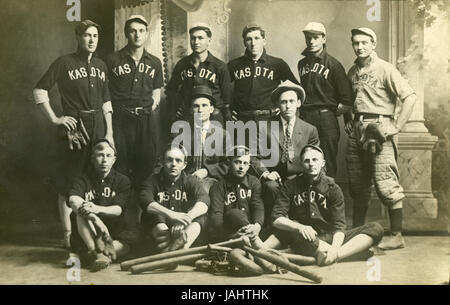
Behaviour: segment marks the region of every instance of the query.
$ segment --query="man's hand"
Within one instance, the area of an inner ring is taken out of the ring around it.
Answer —
[[[164,223],[158,223],[152,230],[152,235],[156,242],[159,249],[163,249],[163,248],[167,247],[170,241],[170,232],[168,226]]]
[[[77,126],[77,120],[74,118],[70,116],[63,116],[55,119],[55,120],[51,122],[56,125],[61,125],[65,126],[67,130],[75,130]]]
[[[105,138],[114,148],[114,150],[115,148],[116,150],[115,145],[114,139],[112,134],[107,134],[106,133]]]
[[[347,112],[351,111],[353,107],[352,106],[344,105],[341,103],[339,103],[336,110],[336,116],[339,116]]]
[[[338,251],[339,249],[335,247],[330,247],[326,252],[326,257],[322,264],[325,265],[329,265],[335,263],[338,257]]]
[[[194,176],[200,179],[203,179],[207,177],[208,173],[207,169],[202,168],[197,170],[193,173],[192,172],[192,176]]]
[[[174,224],[171,228],[171,235],[172,239],[174,239],[179,238],[182,234],[185,228],[185,226],[181,224]]]
[[[281,177],[277,171],[268,172],[268,171],[262,174],[262,178],[263,178],[270,181],[275,181],[281,184],[282,182]]]
[[[151,110],[154,111],[155,111],[158,106],[159,106],[159,102],[155,102],[154,100]]]
[[[309,241],[314,241],[317,235],[317,232],[310,226],[299,224],[298,229],[297,227],[298,232],[302,235],[303,238]]]
[[[240,234],[241,235],[245,235],[249,237],[251,241],[252,240],[259,236],[259,234],[261,230],[261,225],[258,223],[254,224],[250,224],[243,227],[238,231]]]
[[[92,213],[96,215],[100,213],[100,207],[91,202],[84,202],[80,208],[80,212],[85,215],[88,214]]]
[[[384,122],[381,125],[380,123],[380,128],[386,138],[397,134],[401,131],[400,130],[394,123]]]
[[[348,136],[349,135],[352,133],[354,126],[354,121],[352,120],[350,120],[345,124],[344,129]]]
[[[191,218],[188,214],[180,212],[173,212],[172,210],[172,212],[169,217],[170,217],[172,221],[182,225],[185,227],[192,223],[192,219]]]

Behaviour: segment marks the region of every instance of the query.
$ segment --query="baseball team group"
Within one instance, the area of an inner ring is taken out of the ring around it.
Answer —
[[[396,67],[376,55],[377,34],[368,27],[349,30],[349,41],[357,57],[347,74],[341,63],[328,53],[326,46],[327,33],[323,23],[309,22],[302,30],[307,45],[298,64],[299,81],[284,60],[266,53],[266,31],[258,24],[245,25],[241,34],[246,53],[226,64],[211,53],[212,31],[208,24],[198,23],[189,29],[191,52],[176,64],[165,87],[163,120],[157,121],[155,114],[160,104],[164,78],[161,60],[144,49],[149,36],[149,23],[143,15],[131,15],[124,24],[124,33],[128,42],[125,47],[101,59],[95,54],[102,27],[91,20],[80,21],[74,29],[78,47],[76,52],[57,58],[34,87],[33,94],[36,105],[59,131],[57,140],[65,144],[64,166],[55,182],[65,247],[80,258],[83,267],[96,271],[106,268],[112,262],[141,253],[162,253],[244,236],[253,249],[288,249],[297,254],[313,257],[318,265],[329,265],[345,259],[366,259],[375,254],[406,246],[402,234],[402,202],[405,197],[399,178],[397,162],[397,135],[411,115],[417,95]],[[211,138],[217,139],[217,133],[230,138],[224,126],[229,122],[264,122],[277,127],[275,134],[258,129],[258,134],[244,137],[243,143],[227,144],[211,153]],[[338,119],[342,114],[349,143],[346,150],[346,175],[353,204],[352,227],[346,228],[344,193],[334,180],[339,164],[337,159],[340,130]],[[389,214],[390,232],[384,236],[384,228],[378,223],[365,221],[372,185]],[[264,158],[248,148],[263,137],[278,147],[277,165],[264,163]],[[189,143],[176,143],[177,133],[163,131],[180,122],[191,125]],[[48,93],[56,83],[61,97],[62,116],[55,114]]]

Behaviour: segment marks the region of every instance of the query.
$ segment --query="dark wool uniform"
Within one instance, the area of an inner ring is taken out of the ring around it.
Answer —
[[[302,53],[305,57],[298,62],[298,70],[300,77],[301,83],[306,93],[306,99],[302,106],[300,113],[300,117],[304,120],[313,125],[318,129],[320,140],[326,163],[327,175],[335,178],[337,167],[337,161],[338,147],[340,135],[339,125],[335,112],[339,103],[349,106],[353,105],[351,84],[347,77],[344,69],[340,62],[332,56],[328,54],[325,47],[319,56],[312,56],[306,49]]]
[[[122,209],[122,214],[116,217],[97,215],[104,223],[107,227],[111,236],[115,240],[119,240],[125,243],[130,243],[121,233],[125,231],[124,211],[127,207],[131,189],[130,180],[124,175],[112,169],[108,175],[104,179],[98,176],[93,169],[89,168],[84,174],[75,179],[69,191],[69,196],[78,196],[97,205],[106,207],[119,205]],[[72,212],[71,217],[72,230],[71,243],[73,250],[77,252],[82,249],[87,249],[78,233],[77,224],[77,215]]]
[[[73,178],[81,175],[89,162],[91,146],[96,140],[105,136],[105,126],[102,108],[103,104],[111,100],[107,82],[108,82],[106,64],[94,54],[89,62],[87,55],[79,50],[76,53],[71,54],[60,57],[52,63],[48,70],[35,86],[36,89],[42,89],[49,91],[56,83],[60,92],[63,115],[67,116],[71,116],[78,120],[82,119],[91,141],[80,150],[76,150],[70,151],[67,144],[65,144],[65,160],[63,168],[59,174],[63,176],[57,179],[56,186],[60,194],[67,195],[67,192]]]
[[[215,112],[212,119],[223,122],[223,119],[227,120],[231,120],[231,115],[229,107],[231,100],[231,86],[229,73],[226,64],[208,52],[208,56],[204,62],[200,62],[197,68],[193,65],[194,54],[182,58],[176,65],[173,71],[172,76],[167,87],[167,93],[173,115],[180,107],[185,117],[189,117],[192,100],[192,90],[195,86],[204,85],[209,86],[216,102],[215,107],[221,110],[222,114]]]
[[[345,233],[344,244],[352,238],[359,234],[365,234],[373,238],[376,246],[382,238],[383,234],[383,227],[377,223],[369,223],[363,226],[349,230],[345,230],[346,226],[344,201],[344,197],[342,191],[332,178],[328,177],[322,172],[320,178],[316,181],[310,182],[308,176],[300,174],[294,179],[287,181],[283,186],[273,208],[272,215],[273,222],[280,217],[286,217],[292,220],[297,221],[301,224],[311,226],[318,234],[316,239],[312,242],[304,239],[299,232],[290,232],[276,229],[274,234],[284,243],[289,244],[296,252],[306,255],[314,255],[319,244],[319,239],[331,244],[334,233],[341,232]]]
[[[109,84],[114,112],[113,121],[115,143],[118,152],[117,169],[132,178],[138,183],[147,177],[151,172],[156,158],[158,141],[158,133],[155,128],[157,123],[152,116],[152,91],[163,87],[163,75],[161,61],[144,50],[142,57],[137,66],[128,52],[126,46],[124,48],[108,56],[106,60],[110,80]]]
[[[247,50],[244,55],[229,62],[228,65],[231,77],[231,81],[234,82],[234,98],[232,108],[238,113],[239,119],[244,121],[253,120],[258,120],[258,116],[252,115],[246,112],[252,112],[256,110],[272,110],[274,107],[270,98],[272,91],[283,81],[290,80],[298,85],[298,82],[288,65],[285,61],[279,58],[268,55],[265,50],[260,58],[255,62]]]
[[[251,224],[259,223],[262,228],[264,221],[264,206],[261,196],[261,185],[258,179],[248,174],[243,178],[234,177],[230,173],[221,180],[217,182],[211,187],[210,192],[211,207],[208,213],[208,225],[211,239],[216,242],[222,240],[226,240],[232,234],[233,234],[242,227]]]
[[[159,223],[166,223],[169,227],[173,224],[163,217],[146,211],[149,204],[153,202],[157,202],[166,208],[176,212],[181,212],[186,213],[192,209],[195,204],[200,201],[208,205],[210,201],[208,195],[203,188],[199,179],[195,177],[189,176],[183,172],[177,181],[171,183],[163,169],[161,171],[148,177],[140,186],[139,200],[143,211],[141,218],[142,231],[146,235],[150,235],[153,227]],[[203,226],[205,219],[205,214],[192,220]]]

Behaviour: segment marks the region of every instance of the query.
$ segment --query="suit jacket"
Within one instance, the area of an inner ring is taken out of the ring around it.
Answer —
[[[282,164],[281,161],[282,150],[285,137],[281,120],[280,118],[278,119],[279,129],[279,134],[278,139],[270,139],[272,145],[276,145],[278,142],[279,148],[279,160],[277,165],[273,167],[265,167],[262,160],[259,158],[254,159],[252,166],[259,178],[266,171],[276,171],[281,175],[283,179],[299,174],[303,171],[302,162],[301,164],[300,155],[301,151],[305,145],[310,144],[318,146],[320,145],[319,135],[316,127],[304,121],[297,117],[294,126],[291,141],[294,152],[294,156],[286,164]]]

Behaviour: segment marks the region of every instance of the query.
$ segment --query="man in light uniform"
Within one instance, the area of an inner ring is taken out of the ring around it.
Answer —
[[[355,99],[353,111],[355,115],[354,120],[347,123],[346,131],[349,135],[347,162],[350,187],[350,193],[353,199],[353,227],[364,224],[370,196],[370,187],[374,181],[376,192],[381,201],[388,209],[391,228],[391,236],[387,238],[378,246],[382,249],[393,249],[405,247],[402,235],[402,204],[405,197],[403,189],[399,183],[399,173],[397,163],[398,150],[396,137],[411,115],[416,99],[416,94],[406,80],[393,65],[379,58],[374,50],[377,44],[377,38],[375,32],[369,28],[351,29],[351,39],[353,48],[357,57],[355,63],[349,71],[348,76],[352,84]],[[369,152],[362,149],[367,146],[363,142],[370,137],[367,131],[373,128],[385,139],[385,143],[377,143],[382,150],[365,158]],[[401,101],[401,107],[396,116],[397,99]]]

